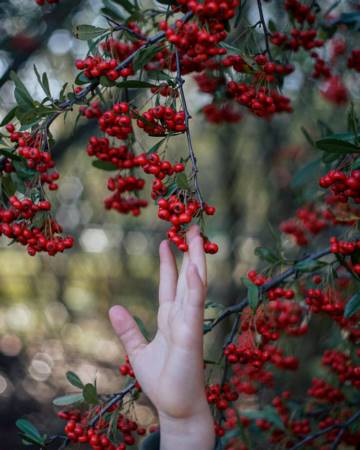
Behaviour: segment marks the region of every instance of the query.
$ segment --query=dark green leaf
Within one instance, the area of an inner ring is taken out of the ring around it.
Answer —
[[[92,162],[92,165],[96,168],[107,171],[113,171],[118,170],[117,166],[116,166],[110,162],[98,160]]]
[[[279,261],[279,255],[278,255],[272,250],[268,248],[262,247],[257,247],[255,250],[255,254],[261,258],[261,259],[269,262],[270,263],[274,263],[278,261]]]
[[[108,31],[107,29],[97,27],[90,25],[85,25],[79,25],[74,28],[73,33],[76,38],[80,40],[85,40],[87,41],[98,37]]]
[[[25,105],[33,105],[33,100],[25,85],[24,84],[17,75],[14,71],[11,71],[10,76],[11,80],[14,82],[15,86],[15,98],[19,98]]]
[[[150,341],[150,336],[143,322],[138,316],[134,316],[134,319],[138,326],[141,332],[145,338],[146,340]]]
[[[67,379],[72,385],[81,389],[83,389],[84,386],[81,380],[77,374],[71,371],[69,371],[66,373],[66,377]]]
[[[2,185],[2,189],[8,197],[14,195],[17,189],[16,190],[16,185],[10,176],[3,176],[1,180]]]
[[[354,153],[360,153],[360,147],[355,145],[350,142],[343,140],[327,137],[329,138],[324,138],[316,141],[316,147],[324,151],[328,152],[341,154]]]
[[[353,315],[360,310],[360,291],[356,292],[346,304],[344,312],[344,316],[345,318],[349,318]]]
[[[164,5],[173,5],[175,2],[175,0],[156,0],[156,2]]]
[[[268,26],[269,31],[272,33],[276,32],[277,30],[277,28],[275,22],[271,19],[269,19]]]
[[[328,264],[326,263],[318,260],[306,259],[295,264],[295,269],[302,272],[310,272],[321,269],[322,268]]]
[[[136,71],[143,68],[148,62],[152,60],[157,53],[163,50],[163,46],[159,46],[157,43],[152,46],[144,48],[143,50],[139,51],[133,63],[134,70]]]
[[[37,175],[39,173],[38,172],[25,166],[22,162],[17,161],[13,161],[13,165],[15,169],[16,173],[20,178],[25,179],[30,179]]]
[[[103,0],[103,3],[105,7],[100,10],[103,15],[111,18],[116,21],[122,21],[126,20],[121,10],[109,0]]]
[[[100,84],[105,87],[111,87],[115,86],[116,83],[105,76],[101,76],[99,80]]]
[[[1,123],[0,122],[0,127],[2,127],[4,126],[13,120],[16,115],[17,110],[17,106],[15,106],[15,107],[11,109],[3,119]]]
[[[23,437],[24,439],[29,438],[32,440],[32,443],[40,444],[40,445],[44,443],[44,439],[36,428],[32,423],[25,419],[20,419],[16,421],[16,425],[19,430],[23,433]]]
[[[74,394],[71,394],[55,398],[52,403],[56,406],[66,406],[85,401],[84,400],[84,397],[82,393],[78,393]]]
[[[0,149],[0,153],[8,158],[12,160],[21,161],[23,160],[23,158],[9,150],[2,148],[4,149]]]
[[[98,399],[96,388],[93,384],[88,383],[88,384],[85,385],[83,389],[83,396],[86,402],[90,404],[97,404],[99,400]]]
[[[44,91],[49,98],[51,98],[51,94],[49,82],[48,77],[46,72],[44,72],[42,76],[42,84]]]
[[[176,184],[179,189],[189,190],[189,185],[186,174],[182,172],[176,175]]]
[[[264,409],[256,411],[252,410],[248,411],[241,411],[241,414],[246,416],[253,420],[260,419],[264,419],[271,423],[276,427],[282,430],[286,430],[285,429],[284,425],[280,417],[275,408],[268,405],[264,408]]]
[[[89,83],[90,81],[84,74],[83,72],[80,72],[77,76],[74,81],[76,85],[81,85]]]
[[[165,138],[161,140],[154,145],[149,149],[147,153],[148,155],[158,151],[158,150],[164,142],[166,140]]]
[[[136,9],[134,4],[133,4],[128,0],[111,0],[115,3],[119,5],[125,9],[125,10],[131,14],[133,13],[135,9]]]
[[[249,305],[253,311],[255,311],[260,301],[259,290],[258,286],[254,285],[250,280],[244,277],[243,276],[242,280],[245,286],[247,287],[248,291],[248,299]]]
[[[311,147],[314,147],[314,141],[311,136],[309,132],[305,129],[302,125],[301,130],[307,141]]]

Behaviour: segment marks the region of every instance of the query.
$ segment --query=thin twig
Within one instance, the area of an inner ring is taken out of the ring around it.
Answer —
[[[208,327],[204,332],[205,334],[209,332],[222,321],[229,316],[233,314],[242,312],[242,310],[248,306],[248,299],[246,298],[237,303],[225,309]],[[265,283],[259,287],[259,296],[276,286],[280,284],[292,276],[297,274],[298,269],[294,266],[274,277],[269,281]],[[327,248],[314,253],[298,261],[299,262],[307,260],[312,261],[316,260],[331,253],[330,248]]]
[[[348,420],[341,424],[335,424],[323,429],[319,431],[308,435],[301,441],[289,449],[292,450],[296,450],[300,448],[305,444],[318,438],[329,432],[333,431],[335,428],[340,430],[334,443],[330,450],[336,450],[342,438],[342,437],[346,430],[350,425],[360,418],[360,409],[355,414],[348,419]]]
[[[94,426],[101,417],[114,405],[119,402],[129,393],[134,389],[135,389],[136,383],[134,382],[118,393],[113,395],[112,397],[99,412],[94,417],[89,423],[90,427]]]
[[[201,209],[203,209],[205,204],[201,192],[198,179],[198,174],[197,159],[193,147],[190,130],[190,122],[191,116],[188,109],[183,87],[185,81],[182,77],[181,70],[180,56],[179,55],[178,49],[175,50],[176,62],[176,72],[177,70],[176,80],[180,94],[180,98],[185,117],[186,135],[189,154],[192,164],[192,169],[196,194],[200,203]]]
[[[271,60],[272,60],[272,56],[269,43],[269,38],[270,34],[267,27],[263,12],[263,9],[261,0],[257,0],[258,9],[259,13],[260,21],[263,29],[265,41],[266,51],[270,59]]]

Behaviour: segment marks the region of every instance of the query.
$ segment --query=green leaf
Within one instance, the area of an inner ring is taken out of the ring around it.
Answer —
[[[280,258],[278,254],[272,250],[268,248],[264,247],[257,247],[255,250],[255,254],[261,258],[261,259],[269,262],[270,263],[274,263],[278,261],[279,261]]]
[[[302,125],[301,130],[305,138],[311,147],[314,147],[315,144],[313,139],[312,138],[310,134],[305,128],[305,126],[304,128]]]
[[[131,80],[120,82],[115,85],[119,88],[150,88],[156,86],[152,83],[146,82],[145,81]]]
[[[349,318],[354,315],[354,314],[360,310],[360,289],[358,292],[354,294],[351,298],[346,304],[344,312],[344,316],[345,318]]]
[[[67,379],[72,385],[81,389],[83,389],[84,385],[81,380],[77,374],[71,371],[69,371],[66,373],[66,377]]]
[[[332,153],[339,153],[343,154],[352,153],[360,153],[360,147],[350,142],[344,140],[328,137],[316,141],[316,147],[321,150]]]
[[[80,72],[76,77],[74,81],[75,84],[78,85],[83,85],[89,83],[90,81],[84,74],[83,72]]]
[[[99,80],[100,85],[104,86],[105,87],[111,87],[115,86],[116,82],[109,79],[105,76],[101,76]]]
[[[104,170],[107,171],[113,171],[118,170],[117,166],[116,166],[110,162],[98,160],[92,162],[92,166],[98,169]]]
[[[16,190],[17,190],[16,185],[10,176],[5,176],[1,178],[2,189],[8,197],[9,197],[15,194]]]
[[[7,149],[3,148],[1,150],[0,148],[0,153],[8,158],[12,160],[21,161],[22,161],[25,159],[20,156]]]
[[[187,178],[186,174],[183,172],[176,174],[176,184],[179,189],[189,190],[190,188]]]
[[[35,426],[29,421],[25,419],[20,419],[16,421],[16,427],[23,433],[22,437],[28,440],[33,443],[43,445],[44,443],[44,439],[39,432]]]
[[[23,105],[26,106],[33,106],[34,102],[32,98],[25,85],[14,71],[11,71],[10,76],[11,80],[14,82],[15,86],[15,90],[14,94],[16,99],[18,103]]]
[[[134,319],[137,324],[139,328],[146,340],[150,341],[150,336],[143,322],[138,316],[134,316]]]
[[[164,5],[173,5],[175,2],[175,0],[156,0],[156,2]]]
[[[16,116],[17,109],[18,107],[16,106],[10,110],[3,119],[1,123],[0,122],[0,127],[2,127],[4,126],[13,120]]]
[[[278,428],[282,430],[286,430],[285,429],[284,425],[280,417],[275,408],[269,405],[267,405],[264,409],[256,411],[250,410],[252,411],[241,411],[241,415],[244,415],[249,418],[254,420],[259,419],[264,419],[271,423]]]
[[[125,9],[125,10],[131,14],[136,10],[136,9],[135,5],[130,2],[129,0],[111,0],[115,3],[119,5]]]
[[[52,403],[56,406],[66,406],[85,401],[84,400],[84,397],[82,393],[78,393],[74,394],[71,394],[55,398]]]
[[[96,388],[93,384],[89,383],[85,385],[83,389],[83,396],[86,402],[90,404],[97,404],[99,400],[98,399]]]
[[[272,33],[276,32],[277,30],[277,28],[275,22],[271,19],[269,19],[268,26],[269,31]]]
[[[295,269],[302,272],[310,272],[318,270],[322,268],[328,264],[324,262],[316,260],[309,259],[305,259],[305,260],[299,262],[294,265]]]
[[[38,172],[25,166],[22,162],[17,161],[13,161],[13,165],[15,169],[17,175],[21,178],[27,180],[25,179],[30,179],[39,174],[38,173]]]
[[[147,155],[157,152],[158,150],[166,139],[165,138],[161,140],[154,145],[147,151]]]
[[[97,27],[90,25],[85,25],[87,24],[83,25],[79,25],[75,27],[74,28],[73,33],[76,38],[80,40],[85,40],[87,41],[95,38],[98,37],[108,31],[108,30],[103,28]]]
[[[157,53],[163,50],[163,46],[159,46],[158,43],[157,43],[152,46],[147,47],[142,50],[140,50],[134,60],[133,65],[134,71],[136,71],[143,68],[148,62],[152,60]]]
[[[248,294],[248,299],[249,305],[253,311],[256,311],[256,309],[260,301],[259,290],[258,286],[254,285],[250,280],[243,276],[242,280],[245,286],[247,287],[248,291],[247,296]]]
[[[107,16],[111,18],[116,21],[122,21],[126,20],[121,10],[109,0],[103,0],[104,8],[101,8],[100,12],[105,16]]]

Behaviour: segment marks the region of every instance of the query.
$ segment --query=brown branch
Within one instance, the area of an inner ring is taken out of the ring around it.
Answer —
[[[296,450],[300,448],[305,444],[324,435],[325,434],[339,428],[339,432],[335,440],[332,445],[331,450],[336,450],[346,430],[349,426],[360,418],[360,410],[359,410],[346,421],[341,424],[335,424],[317,432],[309,434],[301,441],[289,449],[292,450]]]
[[[269,39],[270,34],[267,27],[263,12],[262,2],[261,0],[257,0],[257,4],[259,13],[260,21],[263,29],[265,41],[266,51],[270,59],[271,60],[272,60],[272,56],[270,48]]]
[[[222,321],[229,316],[233,314],[242,312],[244,308],[248,306],[248,298],[246,297],[238,303],[231,306],[227,308],[215,319],[213,321],[204,332],[205,334],[209,332]],[[283,272],[276,276],[266,283],[259,287],[259,296],[276,286],[280,284],[292,276],[296,275],[297,271],[296,266],[292,266],[292,267]],[[307,261],[307,260],[312,261],[316,260],[331,253],[330,248],[326,248],[317,252],[298,261],[298,262]]]
[[[190,130],[190,122],[191,116],[188,109],[183,87],[185,81],[182,77],[181,68],[180,58],[179,54],[178,49],[175,50],[176,62],[176,72],[177,70],[176,80],[180,94],[180,98],[183,110],[185,114],[185,119],[186,133],[187,143],[189,154],[192,164],[192,169],[196,194],[200,203],[201,209],[203,209],[205,204],[204,200],[202,196],[199,184],[198,177],[198,172],[197,159],[194,152]]]

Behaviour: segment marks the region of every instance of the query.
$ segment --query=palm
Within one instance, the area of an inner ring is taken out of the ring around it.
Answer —
[[[188,232],[189,252],[184,257],[180,273],[178,276],[174,257],[167,242],[162,243],[160,250],[160,277],[158,323],[158,329],[154,339],[147,344],[127,310],[116,306],[110,315],[115,330],[119,336],[128,354],[137,378],[144,391],[159,410],[174,417],[180,417],[194,411],[195,406],[193,400],[199,393],[204,391],[204,385],[202,365],[202,337],[203,305],[205,293],[206,277],[206,267],[202,241],[197,228],[193,228]]]

